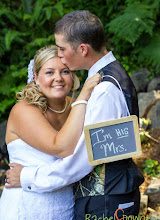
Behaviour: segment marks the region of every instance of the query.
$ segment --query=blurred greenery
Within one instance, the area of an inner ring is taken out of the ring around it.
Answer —
[[[54,44],[54,37],[53,32],[54,24],[65,14],[71,11],[85,9],[97,15],[101,20],[104,26],[106,38],[106,46],[108,50],[112,50],[114,54],[122,63],[128,72],[129,74],[138,69],[146,67],[154,74],[160,74],[160,68],[160,0],[95,0],[97,1],[83,0],[39,0],[35,1],[31,0],[23,0],[19,1],[11,0],[0,0],[0,28],[1,32],[0,37],[0,116],[0,122],[7,119],[10,109],[16,101],[15,98],[15,93],[21,89],[25,85],[27,78],[27,67],[29,62],[33,57],[37,49],[45,45]],[[83,83],[87,73],[86,71],[79,71],[78,74],[82,83]]]
[[[153,177],[155,177],[160,178],[160,164],[159,166],[158,161],[154,160],[153,160],[149,158],[150,159],[147,159],[143,165],[144,171],[143,169],[144,173],[145,173],[150,176]]]

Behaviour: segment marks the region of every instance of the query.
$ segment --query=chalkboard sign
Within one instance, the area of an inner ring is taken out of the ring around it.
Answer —
[[[140,155],[142,154],[140,137],[139,133],[139,129],[137,116],[133,115],[134,116],[130,116],[122,118],[112,120],[99,123],[84,126],[84,130],[85,138],[87,149],[89,164],[92,166],[100,164],[124,159]]]

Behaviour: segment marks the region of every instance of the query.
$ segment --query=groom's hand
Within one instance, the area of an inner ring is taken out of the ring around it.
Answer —
[[[5,188],[12,188],[21,187],[20,178],[21,171],[23,168],[23,166],[19,164],[13,163],[9,164],[9,165],[11,169],[7,170],[6,175],[6,181],[7,185],[6,183]]]

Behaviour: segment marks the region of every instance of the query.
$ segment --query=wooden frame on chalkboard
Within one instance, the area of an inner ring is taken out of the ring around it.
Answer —
[[[134,115],[130,116],[129,116],[117,119],[107,121],[94,124],[92,124],[84,126],[84,131],[87,150],[88,156],[88,160],[90,165],[93,166],[104,163],[107,163],[119,160],[121,160],[141,155],[142,153],[141,146],[141,142],[139,132],[138,118]]]

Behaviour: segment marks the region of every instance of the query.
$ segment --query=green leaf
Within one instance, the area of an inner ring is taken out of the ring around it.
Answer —
[[[144,171],[146,174],[150,174],[152,171],[152,169],[147,167],[144,169]]]
[[[146,162],[147,167],[152,168],[154,165],[154,161],[150,159],[147,159]]]
[[[0,11],[0,17],[3,15],[5,15],[9,20],[12,24],[18,25],[18,20],[17,22],[16,15],[13,13],[15,12],[13,12],[7,8],[1,8]]]
[[[19,38],[20,36],[24,36],[24,34],[19,32],[19,31],[14,30],[10,30],[6,33],[5,37],[5,41],[6,49],[9,50],[11,45],[11,44],[15,39],[20,41],[21,42],[24,40]]]
[[[45,5],[47,0],[37,0],[35,5],[33,14],[33,18],[30,24],[32,26],[34,22],[38,21],[39,23],[40,21],[40,16],[42,13],[41,14],[43,7],[44,9],[44,5]]]
[[[143,33],[147,33],[150,35],[154,34],[153,33],[153,28],[155,24],[155,23],[152,18],[152,11],[150,11],[150,7],[147,5],[143,4],[139,2],[134,2],[136,3],[129,4],[124,11],[125,12],[121,15],[117,17],[109,23],[109,30],[115,34],[117,36],[122,39],[124,39],[134,45],[137,40],[139,39],[142,34]]]
[[[28,14],[31,14],[32,10],[31,9],[31,0],[20,0],[22,1],[23,11]]]
[[[11,74],[13,78],[20,78],[20,79],[25,76],[27,76],[27,67],[25,67],[17,71],[12,72],[12,74]]]
[[[159,50],[160,46],[160,32],[158,33],[150,39],[148,43],[145,45],[141,44],[141,47],[137,48],[136,49],[135,51],[139,54],[138,58],[140,62],[144,62],[148,61],[149,64],[153,66],[155,66],[160,65],[160,48]]]
[[[45,11],[47,20],[51,19],[52,15],[53,8],[50,6],[48,7],[47,7],[43,10]]]
[[[12,92],[15,94],[20,91],[21,91],[21,89],[27,84],[25,82],[20,84],[16,87],[14,87],[11,89],[11,93]]]
[[[158,167],[158,161],[154,160],[153,160],[149,158],[149,160],[148,158],[142,166],[144,167],[144,171],[143,169],[144,173],[146,173],[148,175],[155,177],[156,177],[160,176],[160,164]]]
[[[157,171],[160,172],[160,164],[157,168]]]
[[[9,162],[5,157],[4,159],[5,163],[9,166]]]
[[[23,21],[30,20],[32,17],[32,15],[28,14],[24,14],[23,17]]]
[[[48,42],[48,38],[36,38],[36,39],[29,43],[27,45],[26,49],[29,50],[33,48],[38,46],[39,48],[45,45],[48,45],[49,41]]]
[[[95,171],[99,177],[100,171],[103,165],[98,165],[97,167],[96,165]]]
[[[62,1],[58,1],[54,7],[58,12],[60,15],[61,16],[63,16],[64,15],[63,10],[63,6],[61,2]]]
[[[10,93],[11,85],[12,87],[12,82],[9,76],[7,79],[7,77],[3,77],[2,79],[1,77],[0,86],[0,94],[6,96],[6,100],[7,99]]]
[[[55,38],[54,34],[48,36],[48,41],[53,43],[55,39]]]
[[[0,102],[0,111],[1,113],[5,113],[6,109],[13,105],[15,102],[15,100],[13,99],[6,99]]]

